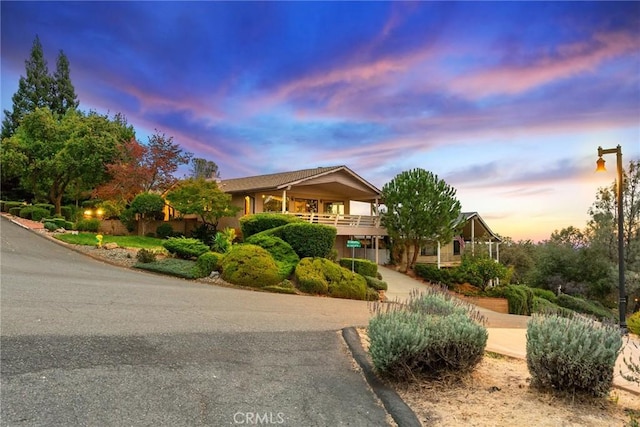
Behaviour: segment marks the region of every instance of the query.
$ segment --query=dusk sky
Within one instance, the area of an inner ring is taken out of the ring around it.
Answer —
[[[464,211],[478,211],[495,233],[516,239],[547,239],[553,231],[570,225],[584,229],[597,189],[615,180],[615,155],[606,155],[608,174],[594,174],[597,149],[622,146],[624,162],[640,158],[640,2],[409,2],[45,2],[1,2],[1,108],[11,110],[11,96],[15,93],[36,34],[40,37],[51,73],[60,49],[67,55],[81,109],[124,114],[144,143],[155,128],[169,135],[186,150],[219,164],[222,179],[322,166],[346,165],[380,189],[399,172],[418,167],[431,171],[455,188]]]

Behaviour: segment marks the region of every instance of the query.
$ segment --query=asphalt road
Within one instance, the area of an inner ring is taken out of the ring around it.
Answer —
[[[367,426],[387,425],[385,412],[355,366],[338,330],[346,326],[365,325],[369,317],[366,302],[262,293],[212,286],[114,267],[78,254],[2,219],[0,223],[0,423],[7,426],[62,425],[120,426],[125,425],[220,425]]]

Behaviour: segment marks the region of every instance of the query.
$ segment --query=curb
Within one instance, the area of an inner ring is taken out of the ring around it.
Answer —
[[[421,427],[422,425],[416,415],[411,409],[393,389],[383,383],[376,375],[373,367],[369,361],[361,343],[359,334],[354,327],[342,328],[342,335],[348,346],[354,358],[362,370],[366,380],[376,395],[382,402],[386,410],[400,427]]]

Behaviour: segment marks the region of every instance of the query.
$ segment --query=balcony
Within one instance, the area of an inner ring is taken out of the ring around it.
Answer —
[[[349,236],[353,235],[362,236],[386,236],[388,231],[381,225],[379,216],[353,215],[319,214],[320,213],[287,213],[300,218],[306,222],[334,226],[337,230],[337,235],[345,235]]]

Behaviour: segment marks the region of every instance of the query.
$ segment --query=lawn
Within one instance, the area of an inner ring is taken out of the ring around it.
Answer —
[[[153,249],[162,248],[163,239],[143,236],[121,236],[103,235],[103,244],[113,242],[117,243],[121,247],[138,248]],[[55,235],[55,238],[64,242],[71,244],[95,246],[97,242],[96,239],[96,233],[79,233],[76,235],[68,233]]]

